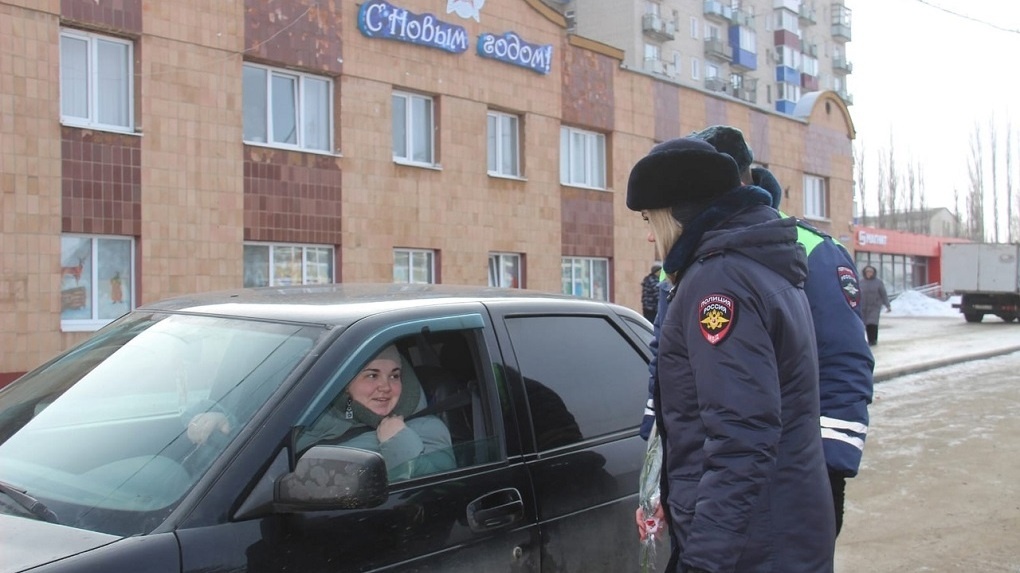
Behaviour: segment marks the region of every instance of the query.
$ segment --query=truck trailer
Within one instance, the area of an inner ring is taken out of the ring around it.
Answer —
[[[995,315],[1007,322],[1012,322],[1020,316],[1020,243],[951,243],[942,245],[942,292],[960,296],[960,301],[952,306],[959,309],[967,322],[981,322],[985,314]]]

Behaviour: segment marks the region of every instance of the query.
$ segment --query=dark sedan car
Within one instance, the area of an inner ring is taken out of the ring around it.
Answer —
[[[645,445],[637,434],[646,391],[650,326],[637,312],[612,304],[533,292],[461,287],[389,285],[331,285],[322,287],[250,289],[175,299],[137,309],[0,392],[0,571],[153,571],[157,572],[268,571],[412,571],[617,572],[638,570],[639,549],[633,520]],[[342,396],[348,383],[380,350],[395,347],[420,385],[427,413],[440,419],[449,432],[448,469],[393,480],[380,453],[330,442],[299,447],[305,432]],[[195,442],[186,425],[211,411],[227,421],[208,440]]]

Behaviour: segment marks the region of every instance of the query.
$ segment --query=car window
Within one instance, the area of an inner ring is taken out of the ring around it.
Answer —
[[[542,451],[599,436],[634,428],[639,421],[646,395],[647,362],[623,334],[607,318],[586,316],[528,316],[507,318],[506,322],[527,395],[538,450]]]
[[[186,315],[138,315],[110,326],[92,340],[27,376],[0,396],[0,479],[30,492],[55,512],[61,524],[125,535],[143,534],[171,510],[308,353],[324,330],[316,327]],[[198,444],[190,433],[191,419],[211,413],[224,421],[208,440]]]
[[[488,463],[501,459],[502,451],[480,375],[477,330],[427,331],[415,335],[377,341],[372,347],[377,349],[358,358],[359,366],[345,383],[323,390],[331,395],[326,399],[316,399],[313,403],[328,404],[323,411],[313,414],[297,440],[299,454],[313,445],[334,445],[360,448],[380,452],[387,464],[390,483],[464,467]],[[399,378],[401,398],[393,399],[392,383],[379,380],[371,383],[367,394],[355,387],[356,382],[366,368],[375,370],[374,361],[389,352],[378,349],[395,348],[401,359]],[[381,419],[402,413],[404,426],[397,435],[387,436]],[[373,402],[387,402],[377,410],[366,406]],[[408,396],[414,396],[413,406]]]

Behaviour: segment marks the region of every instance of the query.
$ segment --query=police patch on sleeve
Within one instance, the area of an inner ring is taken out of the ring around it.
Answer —
[[[718,294],[711,294],[702,299],[699,305],[699,321],[701,333],[708,342],[713,345],[719,345],[729,334],[735,321],[736,307],[734,300],[729,296]]]
[[[837,267],[837,275],[841,289],[850,307],[856,309],[860,302],[860,290],[856,273],[853,269],[843,266]]]

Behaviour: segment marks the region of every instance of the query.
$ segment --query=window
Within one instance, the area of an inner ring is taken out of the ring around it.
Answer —
[[[648,362],[620,331],[606,318],[586,316],[528,316],[508,318],[506,322],[514,353],[518,361],[530,408],[537,450],[544,451],[589,439],[635,428],[639,422],[632,412],[641,410],[646,396],[642,394],[642,381],[647,379]],[[549,360],[549,348],[556,348],[556,360]]]
[[[739,48],[744,51],[752,53],[756,53],[756,34],[753,29],[741,26],[738,33],[739,39]]]
[[[716,40],[720,39],[721,35],[721,30],[719,26],[710,23],[706,23],[704,36],[706,40]]]
[[[393,157],[395,161],[431,166],[435,164],[434,149],[434,125],[433,98],[407,93],[395,92],[392,97],[392,105]]]
[[[61,239],[61,327],[62,331],[89,331],[96,330],[132,309],[134,305],[134,239],[126,237],[63,235]]]
[[[698,39],[699,35],[699,31],[700,25],[698,18],[695,17],[691,17],[690,22],[690,35],[692,39]]]
[[[827,193],[825,180],[821,177],[810,175],[804,175],[804,214],[805,218],[819,219],[828,219]]]
[[[520,155],[519,138],[519,118],[514,115],[489,110],[487,117],[487,148],[488,174],[498,176],[517,177],[521,175],[519,160]]]
[[[332,152],[332,82],[325,78],[249,64],[243,64],[243,138],[245,142],[286,148],[327,152]]]
[[[776,84],[777,88],[776,95],[778,100],[798,101],[800,98],[800,85],[781,82]]]
[[[576,296],[609,301],[609,260],[604,258],[564,257],[562,261],[562,293]]]
[[[489,257],[488,274],[488,286],[493,287],[516,288],[524,288],[523,275],[522,255],[513,253],[490,253]]]
[[[69,125],[117,131],[131,131],[133,126],[133,46],[129,41],[73,30],[65,29],[60,32],[60,89],[61,121]]]
[[[605,189],[606,171],[605,136],[601,134],[563,126],[561,130],[560,163],[560,179],[562,184],[580,186],[599,189]]]
[[[651,60],[656,60],[656,61],[661,59],[661,48],[659,45],[644,43],[644,56],[646,61]]]
[[[334,248],[325,246],[253,244],[244,244],[244,287],[279,286],[311,284],[328,284],[334,282]]]
[[[645,14],[652,15],[658,17],[661,11],[660,8],[661,8],[658,2],[649,1],[645,3]]]
[[[698,80],[700,77],[700,60],[692,56],[691,61],[691,78],[694,80]]]
[[[394,249],[393,283],[424,284],[435,284],[435,272],[434,266],[435,252],[431,250],[413,249]]]

